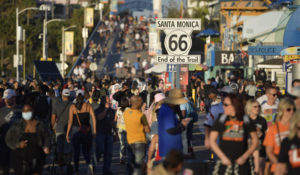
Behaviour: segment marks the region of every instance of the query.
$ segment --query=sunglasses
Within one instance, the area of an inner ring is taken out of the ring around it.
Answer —
[[[232,104],[228,104],[224,103],[223,106],[226,107],[230,106]]]
[[[296,126],[296,128],[299,132],[300,130],[300,126]]]
[[[278,95],[276,94],[270,94],[274,97],[276,97]]]
[[[296,111],[296,108],[287,108],[286,111],[289,112],[293,110],[294,111]]]
[[[252,106],[255,108],[260,108],[260,106],[258,105],[256,106]]]

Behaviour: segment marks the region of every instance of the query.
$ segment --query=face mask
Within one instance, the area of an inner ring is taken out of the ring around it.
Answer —
[[[30,120],[32,117],[32,112],[22,112],[22,116],[24,120]]]

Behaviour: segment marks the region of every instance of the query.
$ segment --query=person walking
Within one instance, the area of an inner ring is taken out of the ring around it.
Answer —
[[[114,122],[115,112],[111,107],[110,100],[108,96],[104,97],[102,97],[101,100],[99,111],[99,115],[96,116],[97,122],[97,126],[96,147],[96,157],[98,161],[98,163],[102,155],[104,156],[103,163],[103,173],[104,175],[108,175],[112,174],[111,170],[111,166],[113,154],[113,150],[114,132],[116,131]]]
[[[47,129],[42,122],[39,121],[35,118],[33,108],[29,105],[24,105],[22,113],[22,119],[18,122],[12,125],[8,131],[5,138],[7,144],[12,151],[12,155],[11,155],[13,167],[15,171],[16,175],[38,175],[42,174],[43,166],[45,162],[45,155],[50,153],[49,146],[50,148],[50,138]]]
[[[255,100],[253,99],[249,99],[251,100],[248,100],[245,107],[245,111],[247,115],[248,115],[255,126],[257,134],[259,141],[258,149],[253,153],[254,163],[254,169],[255,173],[257,173],[261,175],[263,174],[264,166],[266,158],[266,155],[265,148],[262,144],[264,140],[267,128],[267,123],[265,119],[259,115],[260,111],[260,107],[259,103]]]
[[[70,94],[70,90],[65,88],[62,92],[62,101],[57,101],[57,102],[53,104],[51,121],[52,127],[56,137],[56,143],[57,147],[56,148],[58,163],[59,164],[61,173],[65,172],[63,171],[65,165],[67,168],[67,174],[72,174],[72,169],[73,169],[71,165],[72,157],[72,145],[66,141],[66,135],[69,116],[69,111],[71,104],[69,100]]]
[[[125,163],[125,158],[127,151],[128,147],[126,135],[126,130],[124,118],[124,111],[125,111],[128,106],[129,108],[129,102],[127,98],[122,98],[121,101],[121,103],[116,112],[115,119],[116,124],[117,122],[118,135],[120,142],[120,163],[123,164]]]
[[[69,111],[69,117],[67,130],[66,137],[67,142],[70,143],[71,127],[72,129],[72,143],[74,151],[74,162],[75,170],[78,175],[79,171],[79,166],[80,150],[82,150],[84,157],[91,173],[93,173],[93,167],[91,163],[91,152],[93,135],[95,138],[96,134],[96,121],[93,108],[92,107],[89,103],[85,103],[84,100],[84,93],[81,89],[76,92],[76,103],[71,105]],[[92,121],[93,126],[91,128],[91,121],[89,120],[93,120]]]
[[[5,104],[5,106],[0,109],[0,160],[0,170],[2,169],[4,175],[8,175],[9,174],[10,164],[10,152],[11,152],[9,148],[5,142],[5,136],[8,130],[11,126],[14,123],[18,121],[22,118],[22,108],[19,108],[16,104],[16,94],[14,90],[12,89],[6,89],[3,93],[3,97]]]
[[[274,173],[276,168],[276,164],[278,163],[278,157],[280,150],[280,146],[283,140],[284,139],[288,136],[289,132],[290,122],[296,108],[293,100],[289,98],[285,98],[280,101],[280,102],[278,106],[278,113],[276,118],[276,122],[268,128],[263,144],[266,148],[266,153],[272,165],[271,168],[269,169],[270,166],[266,165],[267,170],[266,171]]]
[[[165,157],[170,150],[175,149],[176,149],[182,152],[183,148],[181,134],[186,128],[191,119],[192,118],[183,119],[181,111],[179,105],[187,103],[188,101],[184,98],[180,89],[172,89],[162,105],[158,113],[158,135],[159,143],[158,141],[159,149],[159,154],[161,157]]]
[[[126,109],[124,113],[124,117],[125,125],[127,133],[127,141],[129,145],[129,159],[131,164],[133,164],[133,170],[132,172],[132,167],[128,167],[129,169],[129,173],[134,172],[131,174],[135,175],[139,175],[144,174],[143,170],[145,166],[144,160],[146,149],[146,138],[145,133],[149,133],[150,129],[147,120],[145,116],[141,111],[142,103],[142,98],[139,96],[132,96],[130,100],[131,106],[131,107]]]
[[[253,153],[257,147],[258,143],[258,140],[255,128],[253,124],[250,120],[248,116],[244,115],[244,108],[241,101],[239,100],[237,96],[233,94],[229,94],[224,100],[223,104],[224,108],[224,114],[220,116],[214,124],[211,130],[210,137],[210,145],[212,149],[219,158],[220,160],[217,161],[213,171],[213,175],[225,175],[237,174],[250,175],[252,171],[249,162],[249,158]],[[250,135],[251,140],[251,144],[248,149],[248,139]],[[220,135],[220,141],[218,146],[217,140]]]
[[[300,152],[300,110],[297,110],[293,116],[291,122],[290,128],[289,130],[289,134],[287,138],[283,139],[281,146],[280,151],[278,158],[278,162],[277,167],[275,173],[275,175],[282,175],[286,174],[291,175],[296,175],[300,174],[300,162],[299,158]]]

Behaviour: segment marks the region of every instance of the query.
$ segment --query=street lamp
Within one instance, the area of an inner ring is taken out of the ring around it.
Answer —
[[[19,18],[18,16],[22,13],[28,10],[39,10],[39,8],[35,7],[29,7],[27,8],[26,8],[20,11],[18,10],[20,9],[16,8],[16,58],[17,64],[16,71],[17,77],[16,77],[18,82],[20,81],[19,72],[20,59],[19,50],[19,40],[21,40],[21,33],[22,31],[20,26],[19,25]]]
[[[54,19],[47,21],[47,17],[45,17],[43,25],[43,57],[45,60],[46,61],[47,61],[48,55],[48,42],[46,42],[47,38],[46,40],[47,34],[47,25],[52,22],[57,22],[66,21],[63,19]]]
[[[65,31],[66,31],[72,28],[76,28],[77,26],[75,25],[71,25],[73,26],[70,26],[66,28],[63,26],[62,29],[62,75],[64,79],[65,75],[65,61],[66,57],[65,52],[65,46],[64,48],[65,44]]]

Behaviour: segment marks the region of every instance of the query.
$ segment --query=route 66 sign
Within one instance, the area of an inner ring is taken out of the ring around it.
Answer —
[[[161,18],[156,19],[156,28],[165,31],[166,37],[164,43],[166,49],[169,55],[158,55],[156,61],[160,63],[183,64],[194,64],[201,63],[201,55],[188,55],[189,52],[192,46],[192,41],[191,34],[193,30],[201,30],[201,19],[187,19]],[[169,57],[173,55],[175,57]]]

